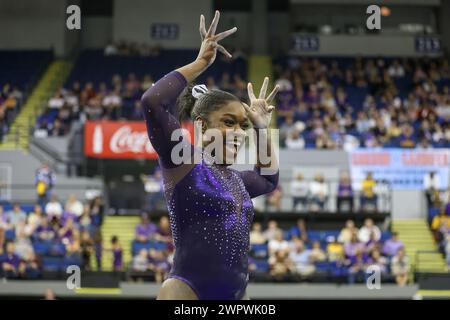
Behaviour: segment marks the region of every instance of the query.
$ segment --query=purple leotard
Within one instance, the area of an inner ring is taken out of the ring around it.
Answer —
[[[201,163],[193,165],[182,164],[182,166],[189,166],[187,172],[175,183],[164,175],[164,189],[168,207],[175,248],[174,262],[169,277],[178,279],[188,284],[200,299],[241,299],[244,295],[248,280],[248,267],[249,233],[254,214],[251,198],[271,192],[278,184],[278,172],[272,175],[261,175],[258,169],[246,171],[240,171],[202,161]],[[176,99],[187,84],[185,79],[178,71],[173,71],[161,79],[145,92],[142,99],[149,138],[158,155],[163,172],[169,172],[178,166],[171,161],[170,155],[173,146],[178,143],[170,141],[172,131],[180,128],[179,121],[167,110],[175,103]]]

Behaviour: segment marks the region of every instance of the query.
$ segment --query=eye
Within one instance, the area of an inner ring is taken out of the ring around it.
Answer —
[[[224,121],[225,125],[230,126],[230,127],[235,125],[235,121],[230,119],[225,119]]]
[[[242,124],[241,127],[243,130],[246,130],[250,128],[250,124],[247,122],[246,122]]]

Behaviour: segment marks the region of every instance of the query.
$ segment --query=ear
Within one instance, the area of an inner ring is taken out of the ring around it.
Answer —
[[[202,128],[202,133],[206,133],[205,132],[207,128],[207,126],[206,121],[205,121],[199,116],[197,116],[195,120],[195,121],[200,123]]]

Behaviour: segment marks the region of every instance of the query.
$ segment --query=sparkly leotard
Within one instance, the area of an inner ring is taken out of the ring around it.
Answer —
[[[174,262],[169,277],[176,278],[188,284],[200,299],[241,299],[245,293],[248,280],[248,267],[249,233],[254,214],[251,198],[271,192],[276,186],[278,181],[278,173],[271,175],[261,175],[258,169],[246,171],[239,171],[207,162],[203,161],[189,167],[189,171],[176,183],[165,178],[164,185],[175,248]],[[149,137],[158,155],[161,167],[167,172],[177,167],[170,159],[172,147],[179,142],[170,139],[173,130],[180,128],[179,121],[167,110],[175,103],[176,99],[187,84],[185,79],[180,73],[173,71],[161,79],[145,92],[142,99]]]

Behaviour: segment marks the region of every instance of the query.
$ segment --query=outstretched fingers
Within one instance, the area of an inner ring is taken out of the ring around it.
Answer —
[[[248,93],[249,99],[250,97],[250,101],[256,100],[256,97],[254,93],[252,83],[249,82],[247,86]]]
[[[203,14],[201,14],[200,19],[200,23],[199,30],[201,38],[202,42],[203,41],[207,33],[205,26],[205,18]]]
[[[211,24],[206,35],[206,37],[210,37],[214,35],[217,28],[218,23],[220,18],[220,12],[217,10],[216,9],[215,15]]]
[[[266,99],[266,101],[269,105],[270,104],[278,92],[280,87],[278,86],[280,85],[276,85],[275,87]]]
[[[229,58],[232,58],[232,54],[227,51],[222,45],[217,45],[217,50],[219,51]]]
[[[265,77],[263,83],[262,87],[261,87],[259,95],[259,99],[265,99],[267,89],[269,81],[269,78],[267,77]]]
[[[237,31],[237,27],[234,27],[234,28],[227,30],[216,35],[211,38],[215,41],[219,41],[223,39],[236,32]]]

